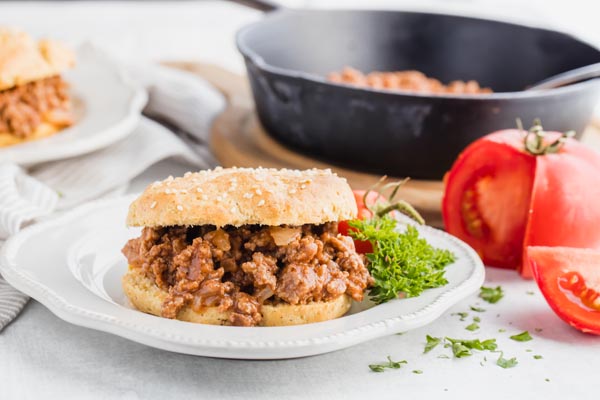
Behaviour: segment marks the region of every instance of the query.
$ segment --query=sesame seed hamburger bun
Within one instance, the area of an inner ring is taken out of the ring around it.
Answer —
[[[303,324],[324,321],[339,317],[348,311],[353,299],[360,301],[371,280],[361,255],[356,253],[352,239],[337,232],[337,222],[354,218],[358,212],[352,191],[346,181],[328,170],[290,170],[238,168],[217,169],[186,174],[180,178],[170,178],[150,185],[130,206],[126,221],[128,225],[145,227],[140,236],[129,241],[122,250],[130,266],[122,281],[124,291],[133,306],[143,312],[164,317],[205,324],[251,326],[274,326]]]
[[[183,178],[172,178],[152,184],[130,205],[127,221],[127,225],[152,227],[180,225],[185,226],[197,225],[236,226],[256,224],[269,226],[315,224],[353,219],[357,213],[357,208],[352,191],[346,180],[327,170],[283,170],[259,168],[217,168],[212,170],[186,174]]]

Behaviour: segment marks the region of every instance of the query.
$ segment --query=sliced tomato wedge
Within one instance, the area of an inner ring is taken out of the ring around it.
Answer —
[[[564,134],[556,132],[543,132],[541,125],[537,124],[526,134],[521,130],[506,130],[495,132],[477,140],[465,149],[446,176],[442,212],[447,231],[471,245],[479,254],[486,265],[507,268],[518,269],[524,278],[533,278],[529,263],[523,259],[524,250],[529,246],[555,246],[600,249],[600,154]]]
[[[513,269],[521,262],[523,245],[533,184],[535,165],[535,159],[516,149],[516,137],[512,131],[501,131],[472,144],[461,155],[445,178],[446,186],[443,203],[443,213],[446,229],[473,247],[487,265]]]
[[[571,326],[583,332],[600,335],[600,251],[596,250],[564,247],[529,246],[526,251],[526,257],[539,287],[548,304],[557,315]]]

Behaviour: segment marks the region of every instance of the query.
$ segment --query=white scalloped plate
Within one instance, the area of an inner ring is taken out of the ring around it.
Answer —
[[[421,234],[434,245],[449,249],[457,255],[457,262],[447,267],[448,286],[429,290],[416,298],[397,300],[375,306],[367,301],[355,304],[347,315],[335,320],[293,327],[261,327],[249,328],[201,325],[156,317],[132,309],[122,292],[120,278],[127,268],[125,260],[120,251],[126,240],[139,234],[139,229],[127,229],[124,224],[128,206],[133,196],[90,203],[57,218],[29,227],[7,241],[0,254],[0,272],[10,284],[39,301],[61,318],[74,324],[115,334],[143,344],[166,350],[195,355],[242,359],[273,359],[299,357],[320,354],[344,348],[379,337],[424,326],[437,318],[450,307],[467,296],[477,291],[484,279],[484,267],[476,253],[463,242],[441,231],[428,227],[419,227]]]
[[[101,149],[124,138],[132,132],[139,122],[141,111],[147,100],[147,95],[144,89],[132,83],[125,75],[124,71],[100,50],[89,44],[80,47],[76,54],[76,67],[64,73],[65,80],[69,83],[74,106],[75,124],[50,137],[7,147],[0,149],[0,160],[26,166],[80,155]]]

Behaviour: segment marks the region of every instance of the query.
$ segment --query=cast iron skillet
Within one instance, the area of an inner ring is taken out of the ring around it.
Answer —
[[[580,133],[589,121],[600,94],[599,78],[555,89],[525,92],[527,86],[559,73],[600,61],[600,50],[563,33],[502,22],[448,15],[411,12],[277,9],[273,4],[254,0],[246,0],[242,2],[269,12],[264,19],[240,30],[237,36],[237,46],[244,57],[259,117],[267,132],[287,145],[319,158],[365,171],[424,179],[440,179],[460,152],[472,141],[495,130],[514,127],[517,116],[527,125],[539,117],[547,130],[575,130]],[[448,95],[436,96],[374,90],[330,83],[325,78],[329,72],[341,70],[345,66],[351,66],[366,72],[415,69],[444,82],[473,79],[495,90],[494,94],[471,96]]]

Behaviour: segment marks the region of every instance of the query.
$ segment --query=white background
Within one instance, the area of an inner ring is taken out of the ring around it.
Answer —
[[[496,305],[479,304],[488,310],[481,314],[481,331],[473,333],[465,330],[475,313],[462,323],[452,312],[468,311],[479,300],[473,295],[432,325],[403,335],[384,338],[331,354],[296,360],[261,362],[219,360],[179,355],[153,349],[102,333],[73,326],[56,318],[38,303],[32,302],[18,319],[0,334],[0,399],[77,398],[169,399],[202,398],[307,398],[363,398],[534,399],[595,399],[599,395],[600,339],[579,333],[560,321],[550,310],[532,281],[523,281],[511,272],[488,270],[488,285],[502,284],[507,296]],[[168,59],[205,60],[242,72],[243,66],[233,41],[235,31],[242,25],[260,19],[260,13],[223,2],[154,2],[0,2],[0,24],[20,27],[38,35],[55,37],[74,44],[88,40],[94,41],[123,61],[139,63]],[[600,44],[600,26],[597,1],[412,1],[338,2],[337,1],[287,1],[291,5],[370,7],[438,11],[507,19],[564,29]],[[449,350],[439,348],[426,355],[422,354],[426,334],[467,338],[496,338],[506,357],[518,357],[519,366],[505,370],[494,365],[497,354],[480,354],[458,360],[436,358],[441,354],[450,354]],[[182,173],[182,166],[164,162],[135,181],[131,191],[140,190],[149,180]],[[378,374],[369,371],[368,364],[383,361],[387,355],[410,362],[401,369]],[[528,329],[535,338],[531,343],[512,342],[508,336]],[[533,354],[543,355],[543,360],[533,360]],[[424,371],[421,376],[410,372],[416,369]]]

